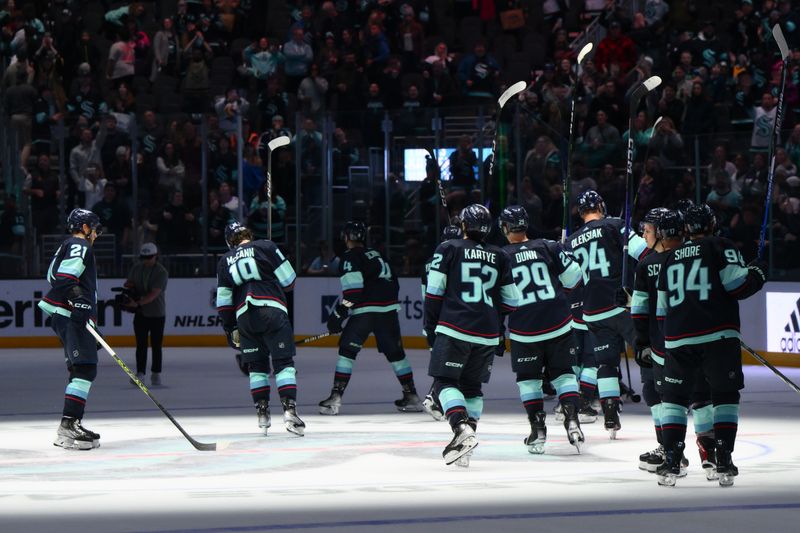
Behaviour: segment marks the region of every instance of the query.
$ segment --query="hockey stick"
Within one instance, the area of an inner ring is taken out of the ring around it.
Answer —
[[[495,164],[497,155],[497,140],[499,132],[500,119],[503,108],[510,99],[527,88],[527,82],[523,81],[520,81],[515,83],[503,92],[498,101],[498,106],[495,123],[495,130],[492,143],[492,159],[490,165],[488,174],[490,179],[493,177]]]
[[[621,285],[624,289],[627,280],[628,270],[628,245],[630,236],[631,216],[630,194],[633,181],[633,163],[634,149],[633,130],[635,114],[641,100],[646,95],[661,84],[661,78],[657,76],[652,76],[635,88],[632,94],[630,103],[629,126],[629,137],[627,145],[627,154],[624,213],[625,223],[625,230],[623,238],[623,246],[622,269]]]
[[[765,366],[771,370],[785,383],[796,392],[800,394],[800,387],[793,382],[788,378],[753,349],[743,342],[740,342],[742,347],[753,357]]]
[[[585,57],[590,53],[593,48],[593,44],[589,42],[580,50],[575,67],[576,73],[576,80],[572,95],[569,124],[569,133],[566,159],[566,171],[562,181],[562,191],[563,197],[562,212],[562,225],[561,244],[565,243],[568,234],[569,214],[569,201],[571,184],[572,164],[572,154],[574,139],[575,115],[575,103],[577,96],[577,91],[580,81],[577,77],[580,65]]]
[[[774,123],[769,145],[770,161],[770,165],[768,175],[768,187],[765,201],[764,216],[761,227],[757,257],[760,261],[763,257],[766,241],[766,234],[770,211],[771,201],[776,163],[775,150],[783,119],[783,108],[784,96],[787,74],[788,57],[790,52],[781,28],[778,23],[772,29],[773,36],[780,50],[782,60],[781,75],[781,89],[779,94]]]
[[[295,344],[297,346],[308,344],[329,336],[332,334],[328,332],[326,332],[314,336],[308,337],[299,341],[296,341]]]
[[[649,140],[652,139],[652,134],[651,137],[648,141],[648,145],[643,162],[644,167],[642,168],[642,172],[644,172],[644,168],[646,168],[646,163],[649,157],[650,149]],[[653,136],[657,127],[664,117],[663,116],[659,116],[652,126]],[[637,190],[635,194],[632,206],[632,210],[635,212],[638,201],[638,193],[639,191],[637,186]]]
[[[639,403],[641,400],[641,396],[632,388],[632,384],[630,368],[629,359],[625,353],[626,369],[628,384],[625,388],[625,393],[628,398],[634,403]]]
[[[214,451],[218,448],[216,443],[202,443],[192,438],[161,404],[138,378],[117,355],[114,351],[91,325],[87,322],[86,328],[103,348],[117,363],[137,386],[144,392],[181,433],[192,445],[196,449],[200,451]]]
[[[441,167],[432,148],[425,148],[429,155],[432,161],[436,164],[438,171],[436,181],[442,207],[447,211],[448,205],[447,206],[446,196],[441,180]]]
[[[279,137],[272,140],[267,144],[268,152],[266,183],[267,183],[267,201],[269,202],[268,215],[268,239],[272,240],[272,179],[271,175],[272,157],[272,152],[280,147],[288,145],[292,140],[286,135]]]

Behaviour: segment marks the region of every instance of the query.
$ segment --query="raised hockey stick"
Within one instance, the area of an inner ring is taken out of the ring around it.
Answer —
[[[643,97],[660,85],[662,80],[659,76],[652,76],[635,88],[631,96],[630,104],[629,125],[629,137],[627,145],[627,154],[626,173],[624,214],[625,224],[625,232],[623,238],[623,246],[622,269],[621,286],[624,287],[627,280],[628,270],[628,261],[627,256],[631,222],[631,215],[630,194],[633,182],[633,165],[634,149],[633,130],[635,114]]]
[[[800,394],[800,387],[793,382],[782,373],[775,367],[753,349],[743,342],[741,342],[741,346],[753,357],[765,366],[771,370],[785,383],[796,392]]]
[[[329,336],[332,334],[328,332],[326,332],[314,336],[308,337],[299,341],[296,341],[295,344],[297,346],[308,344]]]
[[[202,443],[192,438],[161,404],[138,378],[117,355],[114,351],[91,325],[87,323],[86,328],[103,348],[117,363],[130,378],[153,402],[191,444],[196,449],[200,451],[214,451],[218,448],[216,443]]]
[[[428,152],[430,158],[436,165],[438,170],[437,175],[436,182],[439,194],[442,207],[447,211],[448,206],[447,205],[446,195],[441,181],[441,167],[432,148],[428,147],[424,149]]]
[[[494,170],[497,154],[497,141],[499,132],[499,128],[502,110],[507,102],[512,98],[527,88],[527,82],[523,81],[520,81],[515,83],[503,92],[498,101],[498,106],[495,123],[495,130],[492,143],[492,158],[489,169],[488,175],[490,179],[494,176]]]
[[[290,144],[291,140],[289,137],[284,135],[271,140],[267,145],[268,150],[267,163],[267,173],[266,177],[267,189],[267,201],[269,202],[268,217],[268,239],[271,240],[272,236],[272,179],[271,175],[272,159],[272,152],[281,147]]]
[[[646,163],[649,157],[650,150],[649,139],[648,141],[648,146],[643,159],[643,163],[644,167],[643,166],[642,172],[644,172],[644,168],[646,167]],[[633,199],[632,210],[635,212],[638,201],[638,187]],[[659,116],[651,128],[654,134],[657,127],[664,117],[663,116]],[[652,134],[651,137],[652,140]]]
[[[768,175],[768,187],[765,200],[764,215],[761,227],[759,242],[758,252],[757,256],[759,260],[763,258],[764,251],[766,243],[766,234],[769,218],[776,162],[775,151],[776,146],[783,120],[783,108],[785,88],[787,76],[787,68],[790,51],[780,25],[776,24],[773,28],[772,33],[775,40],[780,50],[782,60],[781,75],[781,85],[773,128],[769,143],[770,165]]]
[[[577,77],[580,65],[586,56],[590,53],[593,48],[593,44],[589,42],[580,50],[575,67],[576,73],[576,80],[572,96],[569,123],[569,133],[566,158],[566,170],[562,182],[562,192],[563,196],[562,211],[562,224],[561,243],[564,244],[568,235],[569,215],[569,201],[571,184],[572,164],[572,155],[574,139],[575,115],[575,103],[577,96],[577,91],[580,81]]]

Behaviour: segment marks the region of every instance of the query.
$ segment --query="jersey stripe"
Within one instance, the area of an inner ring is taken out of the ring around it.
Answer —
[[[349,272],[342,275],[340,279],[341,286],[344,291],[352,289],[360,289],[364,287],[364,280],[363,276],[361,272]]]
[[[274,272],[276,278],[283,287],[287,287],[291,286],[294,282],[296,278],[296,274],[290,263],[286,259]]]
[[[437,271],[433,270],[429,274],[426,292],[429,294],[440,296],[444,294],[447,284],[447,275]]]
[[[61,262],[55,274],[68,274],[76,278],[80,278],[85,269],[85,265],[82,258],[78,257],[73,257],[75,258],[66,259]]]
[[[218,309],[220,308],[229,307],[233,305],[233,292],[231,288],[225,287],[218,287],[216,294],[216,305]]]
[[[735,290],[745,283],[748,273],[747,269],[738,265],[728,265],[719,272],[720,280],[725,290],[731,292]]]

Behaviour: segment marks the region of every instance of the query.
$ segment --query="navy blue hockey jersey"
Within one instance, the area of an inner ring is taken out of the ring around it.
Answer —
[[[382,257],[378,251],[363,247],[355,247],[348,250],[343,254],[339,269],[343,300],[351,302],[350,314],[355,315],[370,312],[390,312],[399,310],[398,294],[399,290],[399,283],[393,275],[391,267]]]
[[[97,313],[97,272],[93,250],[88,240],[73,236],[64,241],[55,253],[47,271],[47,280],[51,286],[50,290],[38,304],[41,309],[50,315],[59,314],[67,317],[71,316],[71,302],[79,302],[91,305],[92,309],[91,318],[95,320]]]
[[[237,318],[251,306],[267,306],[274,307],[288,313],[286,305],[285,289],[291,288],[296,278],[293,268],[277,246],[270,240],[257,240],[240,245],[224,254],[219,260],[217,269],[218,285],[216,299],[217,309],[226,327],[234,327]]]
[[[509,315],[509,323],[510,339],[522,342],[539,342],[558,337],[570,332],[573,326],[572,313],[564,289],[571,289],[581,282],[582,273],[580,267],[558,242],[540,239],[506,245],[503,249],[511,259],[511,274],[521,294],[517,309]]]
[[[585,322],[596,322],[623,312],[625,308],[616,305],[616,290],[621,287],[622,265],[623,257],[622,252],[625,229],[623,219],[607,217],[602,219],[589,221],[568,239],[568,243],[575,257],[580,263],[584,281],[583,302],[583,318]],[[628,238],[628,255],[639,262],[649,251],[645,240],[630,230]]]
[[[511,276],[509,258],[503,250],[495,246],[482,244],[469,239],[453,239],[440,244],[435,251],[428,276],[424,309],[424,330],[483,345],[497,345],[500,337],[500,315],[509,313],[515,310],[521,295]]]
[[[631,304],[631,314],[636,332],[637,343],[650,348],[652,352],[652,359],[663,366],[665,351],[663,333],[656,314],[657,300],[657,280],[662,266],[670,251],[649,254],[637,266]]]
[[[740,338],[740,321],[738,301],[756,293],[763,286],[763,279],[755,272],[746,268],[741,254],[730,240],[719,237],[706,237],[689,241],[669,252],[662,266],[657,283],[658,294],[656,312],[664,321],[663,327],[666,350],[686,345],[701,344],[727,338]]]

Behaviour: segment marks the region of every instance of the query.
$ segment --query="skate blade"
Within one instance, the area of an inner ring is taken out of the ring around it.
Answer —
[[[421,405],[416,405],[400,406],[396,406],[397,410],[401,412],[423,412],[424,410]]]
[[[609,433],[609,439],[611,440],[615,440],[617,439],[617,435],[618,429],[614,428],[606,428]]]
[[[571,445],[575,446],[577,450],[578,454],[581,454],[581,447],[583,444],[585,439],[583,434],[574,430],[573,432],[568,433],[568,439]]]
[[[320,415],[328,415],[332,416],[334,415],[338,415],[339,411],[339,407],[337,406],[320,406],[319,411]]]
[[[720,487],[730,487],[734,485],[734,478],[736,477],[729,474],[719,473],[718,476],[718,482]]]
[[[288,432],[296,435],[301,437],[304,436],[304,432],[305,428],[304,426],[297,426],[293,424],[289,423],[285,424],[286,429]]]
[[[707,481],[717,481],[719,478],[719,476],[714,465],[708,464],[703,464],[703,468]]]
[[[455,461],[455,466],[463,468],[468,468],[470,465],[470,460],[472,455],[471,451],[466,454]]]
[[[688,468],[682,467],[680,468],[680,472],[677,476],[677,477],[682,478],[687,476],[688,474]]]
[[[648,464],[645,462],[640,461],[638,467],[640,470],[644,471],[648,471]]]
[[[646,468],[646,470],[650,473],[655,474],[657,470],[661,465],[662,464],[656,465],[652,465],[648,464]]]
[[[462,457],[467,454],[478,445],[477,438],[474,436],[468,436],[459,444],[457,448],[444,456],[445,462],[448,466],[452,464]]]
[[[528,452],[531,454],[539,455],[544,454],[545,450],[545,441],[541,442],[536,442],[529,444],[527,444]]]
[[[583,444],[583,441],[579,440],[575,440],[572,444],[576,449],[578,454],[581,455],[582,453],[581,448]]]
[[[669,474],[658,477],[658,485],[662,486],[673,487],[676,485],[676,476],[673,474]]]
[[[56,446],[61,447],[65,449],[72,450],[89,450],[99,447],[99,441],[96,447],[94,444],[94,441],[90,442],[82,441],[75,441],[74,439],[67,437],[57,436],[53,443],[55,447]]]

